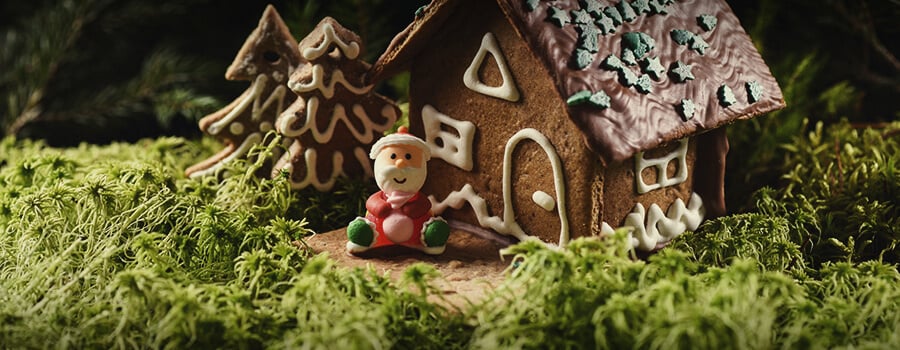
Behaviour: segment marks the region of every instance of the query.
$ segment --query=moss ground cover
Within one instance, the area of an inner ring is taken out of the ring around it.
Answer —
[[[214,152],[215,144],[166,137],[137,143],[57,149],[36,142],[7,139],[0,142],[0,345],[12,348],[531,348],[562,347],[639,348],[900,348],[900,274],[897,269],[900,216],[900,123],[877,129],[855,129],[843,122],[829,127],[818,126],[785,146],[780,186],[757,191],[747,212],[711,220],[645,261],[632,259],[621,234],[610,239],[580,239],[561,251],[527,243],[508,248],[513,258],[507,279],[483,301],[455,309],[430,302],[438,292],[430,284],[437,272],[425,264],[412,265],[399,281],[367,271],[336,268],[327,255],[312,255],[291,243],[315,231],[337,226],[358,213],[370,186],[344,181],[337,194],[328,196],[289,190],[285,179],[256,180],[252,164],[236,164],[225,179],[188,180],[182,174],[184,167]]]

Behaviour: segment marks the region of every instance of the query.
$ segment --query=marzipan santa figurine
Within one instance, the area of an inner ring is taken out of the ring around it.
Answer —
[[[442,218],[434,216],[431,210],[432,205],[427,196],[419,192],[427,177],[426,163],[431,156],[429,147],[420,139],[408,133],[404,126],[398,132],[381,138],[373,145],[369,157],[374,160],[374,173],[377,185],[382,190],[369,197],[366,203],[366,217],[359,217],[350,223],[347,229],[348,237],[347,250],[351,253],[360,253],[376,247],[395,245],[407,246],[434,255],[443,253],[449,234],[449,226]]]

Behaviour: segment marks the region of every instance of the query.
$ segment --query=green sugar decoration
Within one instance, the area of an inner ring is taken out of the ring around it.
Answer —
[[[592,23],[593,19],[589,13],[582,9],[571,11],[571,22],[578,24],[585,24]]]
[[[423,16],[426,9],[427,9],[428,5],[427,4],[418,8],[415,12],[415,18],[419,18]]]
[[[592,15],[597,16],[602,15],[602,11],[603,7],[597,0],[581,0],[579,1],[581,8],[585,10]]]
[[[556,7],[550,7],[548,11],[549,15],[548,20],[555,24],[561,28],[565,25],[570,23],[571,19],[568,12],[564,10],[560,9]]]
[[[637,90],[638,91],[643,94],[647,94],[653,91],[652,89],[650,77],[647,75],[640,75],[637,79],[634,85]]]
[[[601,14],[597,16],[594,22],[601,31],[603,35],[614,33],[616,32],[616,27],[613,21],[610,17]]]
[[[579,33],[577,46],[583,49],[592,53],[595,53],[599,51],[599,38],[600,31],[592,24],[580,24],[576,27]]]
[[[659,80],[664,75],[666,71],[665,67],[661,65],[659,57],[647,57],[642,60],[639,63],[643,72],[647,74],[655,80]]]
[[[630,69],[626,68],[622,68],[618,70],[619,74],[619,81],[623,86],[630,87],[636,84],[638,80],[638,76]]]
[[[611,100],[609,96],[602,90],[595,93],[589,90],[582,90],[575,93],[568,98],[566,102],[568,106],[574,106],[583,104],[587,104],[604,109],[610,107]]]
[[[638,14],[646,13],[650,13],[650,9],[649,5],[648,0],[635,0],[630,3],[630,5],[634,11]]]
[[[631,51],[635,59],[642,58],[655,48],[655,40],[644,32],[630,32],[623,34],[621,44],[624,57],[626,52]]]
[[[623,62],[628,65],[631,66],[637,65],[637,60],[633,51],[629,50],[624,50],[622,53],[622,62]]]
[[[756,81],[750,81],[745,83],[746,91],[747,89],[748,102],[752,104],[760,101],[763,95],[763,89],[761,85]]]
[[[539,0],[524,0],[525,4],[525,7],[530,11],[532,11],[536,9],[538,4],[539,4]]]
[[[699,26],[708,32],[713,30],[717,24],[717,19],[714,15],[704,14],[697,17],[697,22]]]
[[[667,5],[665,1],[663,0],[649,0],[648,5],[649,5],[650,13],[653,14],[661,14],[663,15],[668,14],[668,10],[666,6]]]
[[[682,117],[684,121],[688,121],[688,120],[692,119],[696,111],[696,107],[694,103],[691,99],[682,99],[678,106],[678,110]]]
[[[614,70],[625,69],[625,64],[617,56],[613,55],[609,55],[602,61],[601,67],[605,68],[609,70]]]
[[[681,29],[675,29],[670,31],[670,35],[675,42],[680,45],[685,45],[689,44],[692,39],[693,39],[694,35],[693,33],[687,30]]]
[[[623,22],[622,17],[618,10],[614,7],[606,7],[603,11],[605,15],[609,17],[613,22],[616,26],[621,25]]]
[[[683,83],[689,80],[694,80],[694,77],[692,73],[692,66],[684,63],[680,61],[675,61],[670,67],[670,73],[676,82]]]
[[[728,107],[736,103],[737,101],[731,88],[723,84],[718,88],[717,93],[720,105],[724,107]]]
[[[706,50],[709,48],[709,44],[701,37],[699,35],[695,35],[691,42],[690,47],[692,49],[701,55],[704,55]]]
[[[577,69],[581,70],[587,68],[593,62],[594,58],[594,54],[591,52],[581,47],[576,47],[574,55],[574,63]]]
[[[624,22],[632,22],[636,19],[637,15],[634,10],[628,2],[624,0],[621,0],[616,6],[616,7],[622,18]]]

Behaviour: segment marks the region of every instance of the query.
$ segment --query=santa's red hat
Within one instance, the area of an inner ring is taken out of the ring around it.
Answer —
[[[383,148],[393,145],[404,145],[413,146],[419,148],[423,153],[425,161],[430,160],[431,156],[430,148],[424,141],[417,137],[409,134],[407,126],[401,126],[396,133],[385,136],[378,140],[372,147],[369,156],[372,160],[376,158]]]

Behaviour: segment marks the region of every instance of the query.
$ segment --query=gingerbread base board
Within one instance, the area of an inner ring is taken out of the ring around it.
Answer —
[[[315,254],[327,252],[332,260],[339,266],[351,268],[364,268],[371,266],[379,274],[389,273],[392,278],[399,279],[407,267],[417,261],[433,265],[443,275],[436,282],[446,301],[455,306],[462,306],[470,302],[475,303],[483,300],[507,276],[504,272],[511,262],[511,257],[501,258],[499,251],[505,245],[485,239],[464,231],[453,229],[447,244],[446,251],[440,255],[432,256],[410,248],[398,246],[385,247],[372,250],[359,255],[352,255],[347,252],[345,246],[347,241],[346,228],[314,235],[305,239],[306,243]]]

